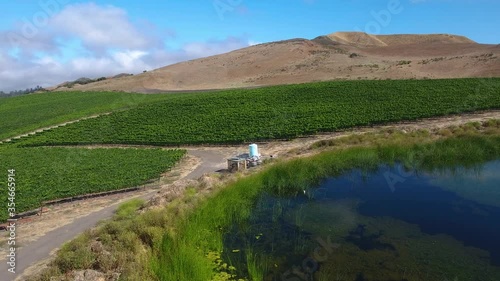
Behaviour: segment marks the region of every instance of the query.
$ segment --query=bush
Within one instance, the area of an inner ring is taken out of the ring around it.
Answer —
[[[57,267],[62,272],[66,272],[74,270],[79,270],[92,268],[96,258],[90,247],[90,232],[87,231],[82,235],[78,237],[74,240],[63,246],[59,253],[54,262]]]
[[[127,219],[131,218],[131,217],[135,216],[135,212],[139,209],[144,205],[144,201],[145,200],[136,198],[126,202],[119,206],[116,212],[116,217],[118,220]]]

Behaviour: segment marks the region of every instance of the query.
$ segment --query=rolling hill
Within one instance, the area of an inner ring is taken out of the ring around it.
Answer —
[[[116,78],[83,85],[76,85],[71,89],[85,91],[120,91],[145,93],[167,91],[180,91],[250,87],[343,79],[349,80],[366,79],[422,79],[484,77],[500,77],[500,45],[479,44],[463,36],[444,34],[416,35],[407,34],[397,35],[372,35],[360,32],[338,32],[310,40],[304,39],[295,39],[261,44],[219,55],[174,64],[141,74]],[[57,90],[68,90],[65,86]]]

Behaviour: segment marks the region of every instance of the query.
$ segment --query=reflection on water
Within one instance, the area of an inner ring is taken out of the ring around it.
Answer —
[[[251,276],[252,267],[248,266],[249,252],[252,259],[252,265],[260,263],[267,270],[266,280],[448,280],[500,280],[500,161],[495,161],[471,170],[459,169],[429,173],[414,173],[405,171],[399,167],[382,166],[375,172],[352,171],[340,177],[326,179],[319,187],[305,191],[303,195],[293,198],[278,198],[265,194],[257,201],[251,220],[236,226],[225,237],[226,258],[236,265],[242,275]]]

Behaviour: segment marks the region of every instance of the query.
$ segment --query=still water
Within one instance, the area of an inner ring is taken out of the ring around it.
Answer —
[[[295,197],[279,198],[265,193],[257,202],[249,221],[237,225],[225,236],[226,259],[236,266],[241,276],[252,276],[252,268],[258,267],[265,272],[264,280],[357,280],[387,280],[464,281],[469,280],[500,281],[500,161],[493,161],[474,168],[458,168],[429,172],[406,171],[399,166],[382,166],[373,171],[354,170],[339,177],[325,179],[320,186],[307,190]]]

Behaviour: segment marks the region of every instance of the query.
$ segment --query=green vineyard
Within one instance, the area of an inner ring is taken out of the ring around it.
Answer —
[[[93,119],[86,120],[20,140],[17,144],[24,146],[97,144],[132,144],[165,145],[230,143],[250,142],[273,139],[288,139],[320,132],[329,132],[357,126],[366,126],[383,123],[483,110],[500,108],[500,78],[487,79],[411,80],[377,81],[341,81],[279,86],[245,90],[230,90],[208,93],[201,93],[170,96],[161,101],[145,105]]]
[[[84,92],[55,92],[53,93],[33,94],[16,97],[0,99],[0,140],[44,127],[54,125],[88,116],[122,109],[131,108],[137,105],[161,100],[166,98],[169,95],[151,95],[124,93],[98,92],[82,93]]]
[[[0,150],[0,171],[5,174],[0,178],[0,186],[7,186],[7,170],[14,169],[16,182],[15,199],[16,214],[39,207],[41,201],[70,197],[80,195],[121,189],[136,186],[155,178],[175,165],[186,152],[182,150],[140,149],[91,149],[69,148],[14,148],[4,145]],[[7,209],[3,207],[0,216],[0,222],[7,220]],[[7,207],[7,192],[5,188],[1,204]]]

